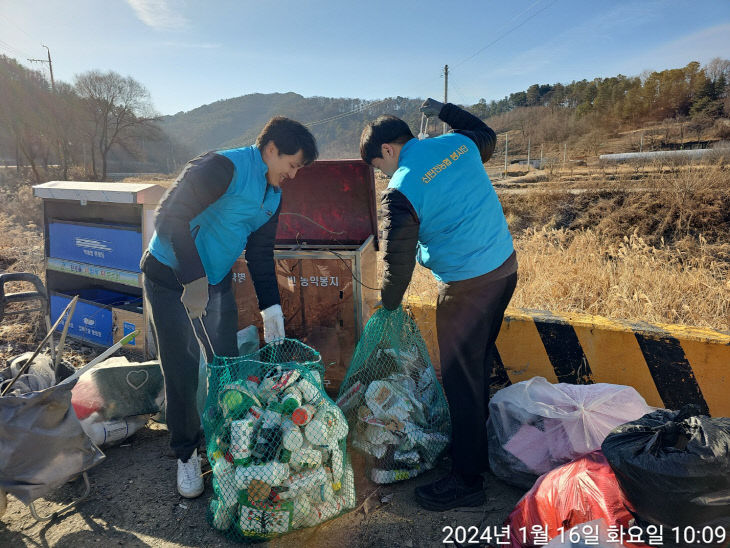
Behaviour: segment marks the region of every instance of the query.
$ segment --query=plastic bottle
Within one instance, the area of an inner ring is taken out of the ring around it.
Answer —
[[[218,486],[219,494],[219,498],[222,505],[228,508],[232,508],[237,503],[238,493],[235,478],[236,466],[223,459],[217,461],[213,466],[213,475]]]
[[[329,432],[327,426],[321,421],[316,419],[316,417],[305,426],[305,436],[307,441],[314,446],[326,448],[332,443],[329,437]]]
[[[324,403],[324,399],[318,387],[314,384],[305,378],[301,378],[297,384],[298,389],[302,395],[303,401],[311,404],[317,407]]]
[[[257,396],[262,402],[266,402],[274,395],[273,391],[273,387],[276,383],[276,379],[272,377],[265,377],[261,382],[258,389]]]
[[[371,471],[371,478],[375,483],[384,484],[391,483],[411,478],[417,476],[421,472],[417,469],[407,469],[385,470],[374,468]]]
[[[287,487],[290,492],[297,493],[309,490],[328,481],[328,478],[324,468],[321,466],[313,470],[298,473],[291,476],[284,482],[284,486]]]
[[[312,511],[311,504],[307,496],[306,495],[302,495],[293,500],[292,523],[292,529],[303,527],[305,523],[310,519],[310,515]]]
[[[273,486],[282,484],[289,478],[290,470],[289,465],[285,463],[271,462],[260,465],[240,466],[236,467],[235,476],[235,485],[238,490],[248,489],[251,481],[258,480]]]
[[[263,413],[261,417],[255,444],[252,451],[252,455],[256,458],[262,461],[271,461],[277,459],[282,436],[281,427],[283,418],[281,413],[279,404],[272,403]]]
[[[283,420],[281,428],[282,432],[282,446],[287,450],[292,452],[302,447],[304,440],[301,430],[291,419],[288,418]]]
[[[305,426],[305,435],[307,439],[312,445],[329,448],[336,443],[338,439],[346,436],[347,432],[346,422],[343,416],[340,420],[341,411],[335,406],[328,405],[320,407],[312,420]]]
[[[316,504],[317,503],[332,501],[335,499],[335,493],[334,495],[333,484],[329,481],[327,481],[315,487],[312,490],[308,491],[308,495],[311,501]]]
[[[284,392],[282,399],[282,410],[283,414],[287,415],[291,415],[293,411],[297,408],[301,406],[302,402],[302,397],[301,393],[297,388],[293,387],[288,387]]]
[[[332,518],[344,509],[344,502],[342,497],[335,497],[335,499],[333,500],[312,505],[309,517],[305,522],[305,526],[313,526]]]
[[[249,391],[247,386],[241,384],[227,385],[221,392],[219,398],[219,405],[223,412],[224,417],[229,417],[233,419],[239,418],[245,414],[250,407],[261,407],[261,403],[254,392]]]
[[[316,468],[322,464],[322,452],[314,449],[309,446],[305,447],[302,447],[292,452],[289,463],[292,468],[296,470],[308,469],[312,469]]]
[[[235,512],[234,508],[227,507],[218,500],[213,497],[210,502],[210,510],[213,517],[213,526],[220,531],[227,531],[233,523],[234,516]]]
[[[80,423],[84,431],[97,446],[107,445],[119,442],[130,436],[145,425],[150,415],[139,415],[111,421],[103,421],[98,413],[93,413]]]
[[[230,439],[231,437],[230,451],[236,465],[246,465],[250,463],[252,455],[250,446],[254,431],[254,427],[257,420],[253,415],[250,414],[242,420],[232,421],[230,428]]]
[[[331,461],[334,489],[339,491],[341,483],[343,480],[343,453],[337,445],[336,445],[331,448]]]
[[[273,390],[277,392],[282,392],[289,387],[293,386],[299,380],[301,375],[298,370],[294,369],[282,373],[273,387]]]
[[[349,430],[346,418],[340,409],[334,405],[326,405],[319,408],[313,420],[322,422],[326,428],[326,435],[332,444],[335,440],[340,440],[346,437]]]

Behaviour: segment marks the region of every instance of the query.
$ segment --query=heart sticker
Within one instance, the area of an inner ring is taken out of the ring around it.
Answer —
[[[126,379],[127,384],[134,389],[138,390],[147,383],[149,377],[149,373],[144,370],[137,370],[135,371],[131,371],[127,374]],[[135,382],[140,381],[142,382]]]

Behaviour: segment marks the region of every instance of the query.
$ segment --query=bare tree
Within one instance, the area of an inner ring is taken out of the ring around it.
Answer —
[[[113,71],[104,73],[94,70],[75,76],[75,87],[84,104],[88,117],[89,136],[92,150],[91,158],[94,178],[98,178],[97,161],[97,153],[101,161],[101,180],[107,180],[108,155],[113,146],[118,146],[132,152],[136,150],[134,140],[140,131],[148,135],[157,129],[155,123],[158,119],[152,108],[149,92],[143,85],[131,77],[124,77]]]

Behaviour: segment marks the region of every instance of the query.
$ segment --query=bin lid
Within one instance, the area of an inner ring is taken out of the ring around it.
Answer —
[[[276,239],[276,244],[285,245],[307,244],[311,246],[346,245],[360,245],[373,234],[377,249],[377,215],[375,203],[375,188],[373,168],[360,159],[343,160],[322,160],[300,169],[295,178],[282,184],[282,204]]]
[[[145,183],[83,182],[79,181],[52,181],[33,186],[34,196],[47,199],[113,203],[142,204],[157,204],[166,190],[160,185]]]

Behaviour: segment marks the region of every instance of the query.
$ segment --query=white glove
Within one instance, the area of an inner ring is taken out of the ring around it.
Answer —
[[[266,343],[279,340],[285,338],[284,321],[281,305],[277,304],[269,307],[261,311],[264,327],[264,338]]]
[[[185,307],[191,320],[201,318],[205,313],[209,298],[208,283],[208,278],[205,276],[183,285],[183,291],[181,297],[181,301]]]

